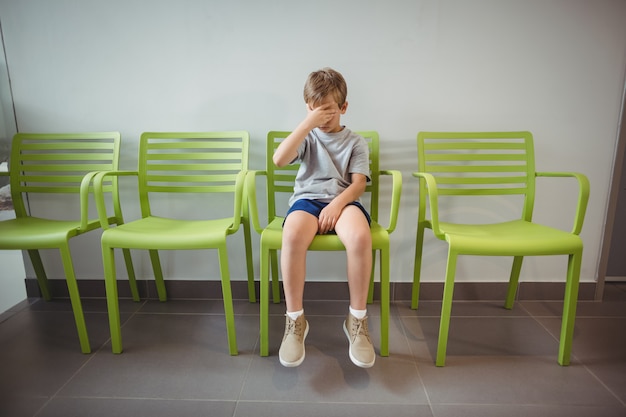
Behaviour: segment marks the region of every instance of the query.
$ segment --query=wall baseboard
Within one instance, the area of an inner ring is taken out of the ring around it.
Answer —
[[[221,283],[217,281],[205,281],[165,280],[169,299],[221,299]],[[504,300],[508,284],[504,282],[477,282],[473,283],[461,282],[455,284],[454,299],[467,301],[482,300]],[[533,301],[562,300],[564,295],[565,282],[521,282],[518,289],[517,299],[521,301]],[[305,284],[305,299],[316,300],[348,300],[349,296],[347,282],[319,282],[315,281]],[[104,280],[77,280],[81,297],[88,298],[102,298],[106,296]],[[422,283],[420,290],[420,300],[431,301],[441,300],[443,290],[443,283],[428,283]],[[407,301],[411,299],[411,282],[391,282],[391,301]],[[153,280],[138,280],[140,298],[158,299]],[[64,280],[49,280],[49,288],[53,298],[67,298],[69,294]],[[595,300],[596,282],[582,282],[579,288],[579,300]],[[247,281],[232,281],[231,286],[234,299],[248,299]],[[27,296],[37,298],[41,295],[36,279],[25,279]],[[118,286],[119,296],[123,298],[131,298],[127,281],[119,281]],[[375,299],[379,299],[379,284],[375,282]],[[259,293],[259,283],[255,282],[257,298]]]

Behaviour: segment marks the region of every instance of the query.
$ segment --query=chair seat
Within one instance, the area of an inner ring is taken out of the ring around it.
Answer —
[[[554,228],[521,220],[516,220],[507,222],[491,224],[459,224],[440,222],[439,226],[453,250],[460,254],[481,255],[488,253],[492,255],[512,256],[522,254],[530,256],[537,255],[571,254],[582,250],[582,241],[579,236]]]
[[[55,220],[32,217],[24,217],[8,220],[0,222],[0,249],[35,249],[58,248],[67,244],[68,237],[75,236],[80,226],[81,221],[67,221]]]
[[[124,224],[114,228],[108,229],[102,234],[102,244],[111,248],[162,249],[166,250],[185,249],[198,249],[214,247],[219,244],[223,244],[228,233],[228,229],[232,226],[232,218],[207,220],[187,220],[173,219],[151,216]],[[171,233],[174,229],[178,233]]]
[[[263,231],[261,235],[261,240],[262,244],[270,249],[280,249],[282,245],[282,225],[285,217],[277,217],[271,221]],[[336,234],[316,235],[309,248],[312,251],[341,251],[346,249],[338,238]],[[389,235],[386,229],[373,220],[370,225],[372,237],[372,249],[375,250],[388,247]]]

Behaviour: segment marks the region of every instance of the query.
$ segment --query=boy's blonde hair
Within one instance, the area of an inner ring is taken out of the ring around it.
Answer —
[[[340,73],[327,67],[311,73],[308,77],[304,87],[304,99],[305,103],[320,103],[324,98],[331,93],[340,108],[345,104],[347,96],[347,86],[344,78]]]

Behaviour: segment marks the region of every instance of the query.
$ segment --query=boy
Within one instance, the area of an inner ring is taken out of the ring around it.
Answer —
[[[350,309],[343,327],[349,342],[349,357],[355,365],[366,368],[374,366],[375,354],[368,332],[366,306],[372,262],[372,246],[370,230],[370,216],[359,201],[369,179],[369,156],[368,145],[364,139],[340,124],[340,116],[347,111],[347,87],[343,76],[333,69],[325,68],[309,75],[304,88],[304,98],[307,108],[307,116],[279,146],[273,156],[273,162],[279,167],[296,162],[301,164],[296,177],[294,192],[289,201],[290,207],[284,220],[281,256],[281,267],[287,308],[285,332],[279,352],[280,363],[287,367],[295,367],[301,364],[305,356],[304,342],[310,328],[304,316],[303,303],[307,250],[316,234],[335,233],[346,248],[348,281],[350,297]]]

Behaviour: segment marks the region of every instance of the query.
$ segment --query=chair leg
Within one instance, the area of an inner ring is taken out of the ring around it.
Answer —
[[[260,356],[269,356],[269,278],[270,250],[262,246],[260,253]]]
[[[49,301],[51,300],[51,296],[48,285],[48,282],[44,267],[38,250],[28,250],[28,253],[35,272],[39,288],[44,299],[44,300]]]
[[[135,273],[133,264],[131,254],[129,249],[122,249],[126,267],[130,289],[133,301],[138,302],[140,301],[140,298],[137,285]]]
[[[280,288],[278,276],[279,269],[278,264],[278,259],[277,250],[271,250],[269,253],[271,257],[270,261],[271,263],[272,282],[272,286],[273,302],[276,304],[280,303]]]
[[[163,302],[167,301],[167,296],[159,255],[157,250],[149,250],[149,253],[155,279],[155,283],[158,295],[159,301]]]
[[[380,251],[380,306],[381,310],[380,315],[381,324],[380,335],[380,355],[384,357],[389,356],[389,320],[390,298],[390,280],[389,247]]]
[[[560,341],[558,363],[563,366],[568,366],[570,362],[573,338],[579,287],[579,282],[582,252],[578,252],[569,256],[568,263],[568,269],[566,286],[564,299],[564,303]]]
[[[449,249],[445,280],[440,323],[439,335],[436,360],[436,366],[440,367],[445,365],[446,354],[450,321],[452,302],[454,290],[454,281],[458,254]]]
[[[235,325],[231,286],[228,259],[228,252],[225,240],[222,245],[218,248],[219,261],[221,277],[222,291],[226,323],[229,352],[233,356],[238,354]]]
[[[121,354],[123,349],[122,346],[121,327],[119,307],[118,292],[114,256],[114,248],[106,247],[103,243],[102,248],[102,252],[104,272],[108,314],[111,339],[112,351],[115,354]]]
[[[249,302],[254,303],[256,302],[256,294],[254,278],[254,273],[252,253],[251,233],[250,226],[248,221],[242,221],[242,223],[244,234],[244,242],[245,246],[246,260],[248,283],[248,290]]]
[[[508,289],[504,307],[507,309],[512,309],[514,303],[519,281],[519,279],[523,258],[522,256],[515,256],[513,262],[512,268],[509,281]]]
[[[372,252],[372,266],[370,278],[370,282],[369,286],[367,302],[368,304],[372,304],[373,303],[374,295],[374,288],[375,270],[376,252],[374,249]],[[382,268],[381,270],[381,275],[382,273]]]
[[[422,222],[418,222],[415,245],[414,268],[414,273],[412,289],[412,296],[411,309],[417,309],[418,307],[420,286],[420,279],[422,258],[423,244],[424,230],[424,226]]]
[[[69,246],[65,246],[60,249],[63,265],[65,272],[68,290],[70,298],[78,333],[82,353],[91,353],[91,349],[86,326],[83,310],[76,279],[72,261],[70,253]]]

